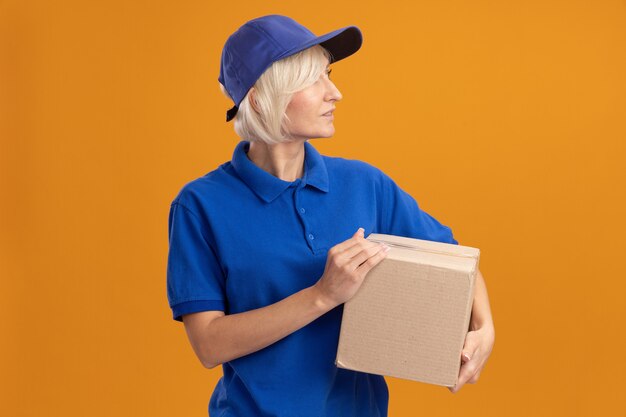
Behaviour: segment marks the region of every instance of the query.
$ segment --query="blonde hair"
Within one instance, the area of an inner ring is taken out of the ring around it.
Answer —
[[[275,62],[261,75],[253,87],[254,107],[250,101],[250,91],[244,98],[240,104],[234,122],[235,131],[243,140],[254,141],[261,141],[271,144],[277,144],[288,140],[288,132],[286,128],[287,117],[285,113],[293,94],[315,83],[326,68],[331,59],[330,53],[318,44],[298,53]],[[220,85],[223,93],[229,97],[224,87]]]

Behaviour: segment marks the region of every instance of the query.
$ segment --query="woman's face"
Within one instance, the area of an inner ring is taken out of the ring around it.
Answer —
[[[342,96],[340,92],[329,78],[331,70],[327,67],[314,84],[294,94],[291,101],[287,107],[286,112],[288,119],[286,126],[289,137],[293,139],[301,139],[324,138],[330,137],[334,134],[333,115],[336,101],[341,100]]]

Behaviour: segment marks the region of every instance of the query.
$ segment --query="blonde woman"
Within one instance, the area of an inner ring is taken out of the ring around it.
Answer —
[[[337,368],[334,364],[343,304],[356,293],[368,272],[386,257],[387,247],[364,239],[370,233],[385,233],[456,244],[450,229],[420,209],[415,201],[381,171],[363,162],[321,156],[308,140],[333,136],[334,110],[343,96],[331,80],[329,65],[356,52],[363,41],[358,27],[347,27],[319,37],[288,17],[273,15],[248,21],[230,37],[224,46],[219,80],[223,90],[235,103],[226,116],[242,140],[236,147],[231,161],[185,185],[172,203],[169,221],[168,298],[175,319],[183,322],[192,346],[202,364],[209,369],[222,364],[223,375],[215,388],[209,404],[209,416],[289,416],[387,416],[388,392],[384,377]],[[494,332],[484,280],[479,276],[472,315],[472,327],[466,339],[457,390],[467,382],[475,382],[492,349]]]

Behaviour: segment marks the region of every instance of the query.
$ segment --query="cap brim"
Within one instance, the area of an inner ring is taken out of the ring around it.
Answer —
[[[360,49],[363,41],[361,32],[356,26],[349,26],[312,39],[294,49],[286,52],[275,60],[282,59],[295,54],[315,45],[319,45],[325,48],[331,54],[331,63],[336,62],[353,54]]]
[[[321,37],[324,38],[319,44],[331,53],[332,58],[331,62],[335,62],[345,58],[353,54],[359,50],[363,41],[361,32],[356,26],[351,26],[330,33]]]

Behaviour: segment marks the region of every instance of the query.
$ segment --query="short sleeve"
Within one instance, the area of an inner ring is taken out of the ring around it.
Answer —
[[[389,177],[384,176],[383,187],[384,187],[385,203],[383,210],[383,221],[386,233],[401,236],[453,244],[459,244],[454,238],[450,228],[440,223],[433,217],[427,213],[421,210],[414,198],[412,197],[393,182]]]
[[[175,201],[171,206],[169,217],[169,248],[167,270],[167,293],[170,307],[173,313],[173,318],[178,321],[182,321],[182,315],[203,311],[219,310],[224,311],[226,306],[224,292],[224,285],[225,279],[213,246],[207,236],[207,228],[203,227],[198,217],[185,206]]]

